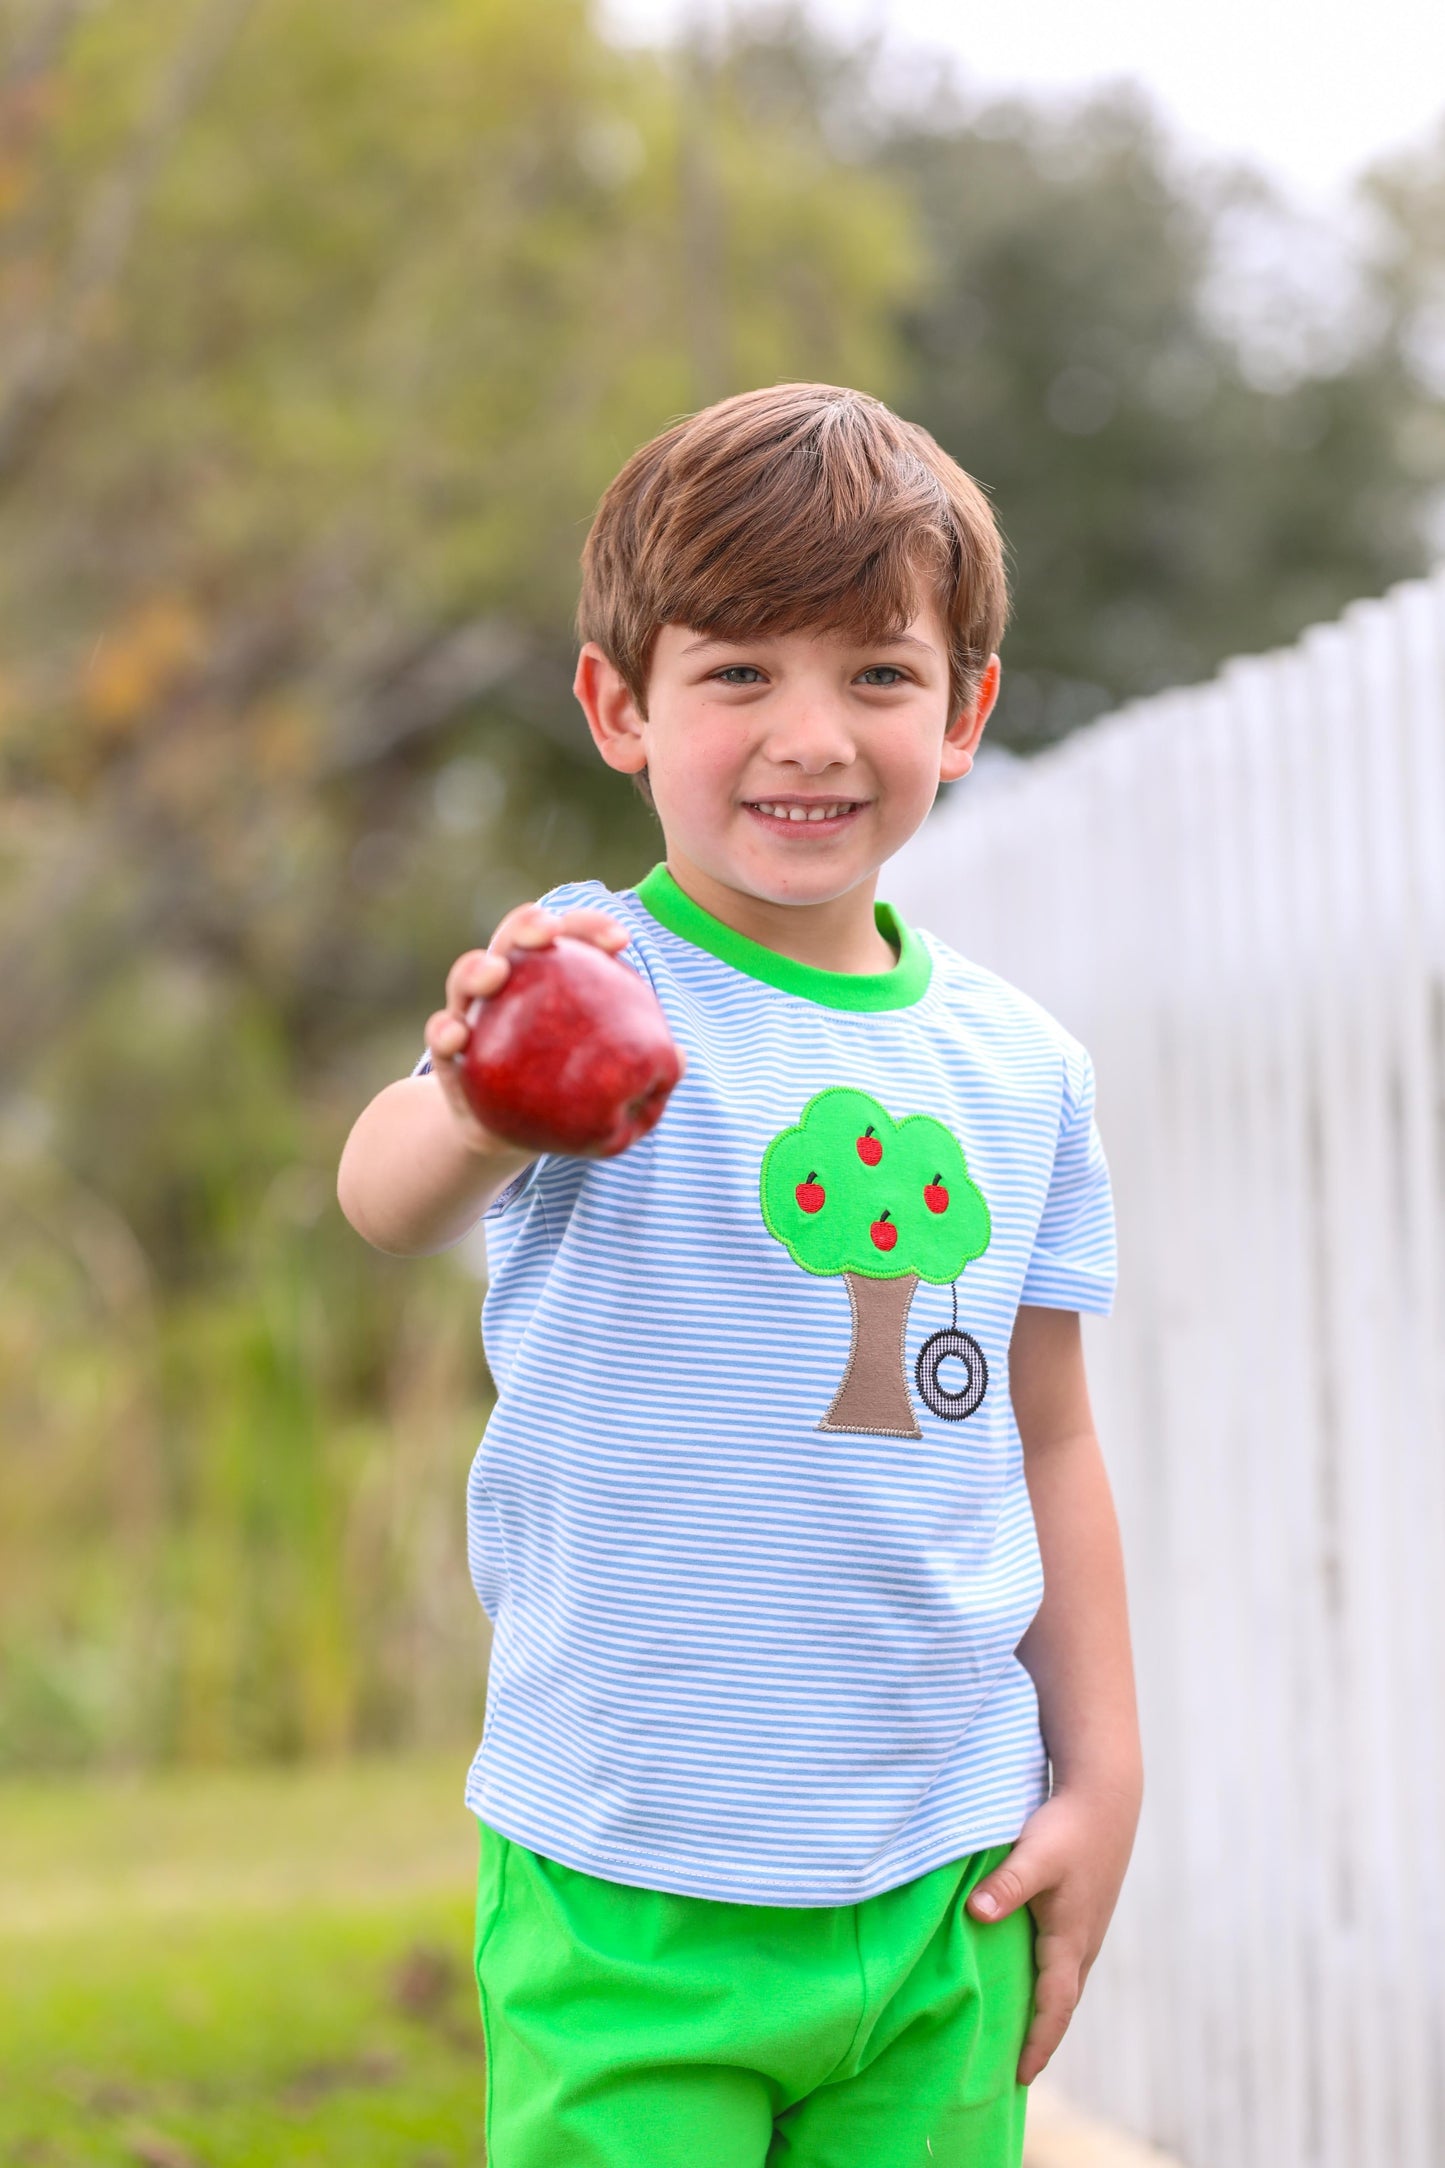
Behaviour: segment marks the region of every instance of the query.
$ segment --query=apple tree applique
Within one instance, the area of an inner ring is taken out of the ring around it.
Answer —
[[[915,1113],[895,1122],[872,1095],[835,1085],[810,1098],[797,1123],[772,1139],[763,1158],[760,1181],[762,1215],[770,1233],[786,1246],[798,1267],[817,1276],[844,1277],[852,1311],[852,1344],[842,1381],[818,1429],[921,1437],[908,1387],[904,1333],[918,1281],[954,1285],[953,1325],[927,1339],[914,1366],[919,1394],[933,1413],[949,1421],[973,1414],[987,1389],[987,1365],[978,1342],[958,1329],[956,1280],[966,1264],[987,1250],[991,1232],[988,1206],[968,1173],[963,1151],[951,1131],[931,1116]],[[966,1382],[954,1391],[940,1377],[941,1366],[951,1359],[962,1364]]]

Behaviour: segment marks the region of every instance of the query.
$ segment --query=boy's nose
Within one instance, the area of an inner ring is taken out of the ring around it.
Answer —
[[[795,766],[810,774],[820,774],[832,767],[851,764],[857,750],[845,719],[824,703],[809,702],[774,717],[765,748],[766,757],[780,766]]]

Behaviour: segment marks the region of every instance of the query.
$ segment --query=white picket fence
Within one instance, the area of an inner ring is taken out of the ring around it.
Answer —
[[[1087,1325],[1091,1382],[1124,1530],[1145,1729],[1149,1792],[1138,1847],[1116,1921],[1055,2070],[1079,2101],[1202,2168],[1443,2168],[1445,2136],[1445,573],[1355,607],[1287,652],[1232,663],[1213,684],[1157,697],[1106,719],[1036,761],[968,779],[886,874],[882,889],[910,915],[1042,1000],[1093,1052],[1120,1222],[1121,1290],[1113,1319]]]

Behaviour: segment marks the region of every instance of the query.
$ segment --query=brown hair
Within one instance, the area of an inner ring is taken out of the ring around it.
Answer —
[[[734,396],[675,424],[630,457],[601,500],[583,552],[578,634],[603,648],[643,710],[652,651],[661,626],[672,623],[732,641],[805,630],[830,630],[867,642],[901,630],[915,614],[920,580],[932,587],[949,632],[952,713],[966,706],[1003,631],[1008,600],[1002,543],[984,491],[927,434],[866,394],[825,384],[787,383]]]

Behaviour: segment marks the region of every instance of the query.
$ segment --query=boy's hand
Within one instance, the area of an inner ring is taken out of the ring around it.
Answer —
[[[513,908],[498,925],[487,948],[467,951],[452,966],[446,979],[445,1006],[428,1018],[424,1038],[432,1059],[433,1070],[448,1105],[471,1149],[484,1153],[503,1148],[477,1120],[462,1090],[456,1061],[471,1031],[467,1014],[472,1000],[494,996],[510,974],[507,950],[547,947],[561,934],[589,942],[615,955],[630,939],[618,921],[598,910],[578,909],[554,916],[533,902]]]
[[[1138,1814],[1138,1798],[1127,1791],[1062,1787],[1030,1817],[1007,1859],[980,1882],[968,1899],[968,1910],[982,1922],[1000,1921],[1027,1903],[1035,1920],[1037,1976],[1033,2017],[1017,2070],[1018,2082],[1028,2085],[1044,2069],[1065,2033],[1110,1921],[1128,1861]]]

